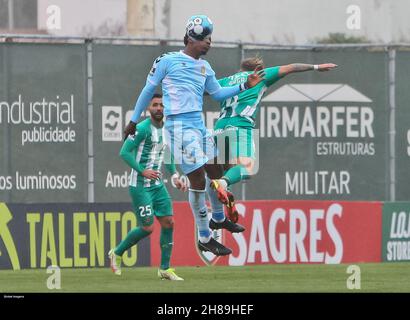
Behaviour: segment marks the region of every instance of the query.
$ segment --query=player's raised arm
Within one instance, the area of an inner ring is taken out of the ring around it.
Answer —
[[[136,124],[142,113],[148,106],[155,91],[156,87],[160,84],[166,73],[166,62],[162,59],[165,55],[160,55],[154,62],[147,79],[146,83],[139,96],[136,102],[131,120],[127,125],[124,130],[124,141],[127,139],[128,135],[131,135],[135,133]]]
[[[146,109],[149,104],[152,97],[155,91],[156,86],[153,85],[147,81],[147,82],[140,94],[138,98],[134,108],[134,112],[129,123],[127,125],[124,130],[124,141],[126,140],[129,135],[134,135],[135,131],[136,124],[141,115],[142,112]]]
[[[255,86],[264,79],[265,73],[262,67],[258,66],[253,73],[248,75],[247,81],[238,85],[230,87],[222,87],[216,79],[214,75],[207,79],[206,87],[206,91],[210,94],[212,98],[218,101],[222,101],[227,99],[238,94],[243,91]]]
[[[337,65],[332,63],[316,64],[293,63],[293,64],[284,65],[279,67],[279,76],[281,76],[282,77],[292,73],[311,71],[316,70],[322,72],[331,70],[337,67]]]

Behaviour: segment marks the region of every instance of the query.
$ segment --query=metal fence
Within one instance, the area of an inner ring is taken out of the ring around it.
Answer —
[[[258,54],[264,59],[266,67],[296,62],[315,63],[333,62],[339,65],[338,69],[329,73],[308,72],[287,76],[270,87],[261,104],[257,126],[259,141],[259,172],[250,180],[234,187],[233,191],[243,199],[313,199],[358,200],[409,200],[410,161],[410,89],[410,46],[402,44],[392,45],[343,45],[275,46],[267,44],[233,43],[214,43],[212,49],[206,57],[219,78],[235,73],[242,58]],[[0,201],[15,202],[112,202],[129,201],[127,189],[127,168],[118,157],[121,141],[121,134],[154,59],[163,52],[179,50],[184,46],[180,40],[121,38],[60,38],[44,36],[0,35],[0,150]],[[219,108],[217,103],[205,96],[204,110],[207,127],[212,127]],[[186,200],[186,196],[169,187],[171,195],[177,200]]]

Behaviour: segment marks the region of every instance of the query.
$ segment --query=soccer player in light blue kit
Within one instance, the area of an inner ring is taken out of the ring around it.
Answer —
[[[190,182],[189,201],[199,233],[198,248],[203,251],[209,251],[217,255],[229,255],[232,251],[213,239],[209,228],[216,229],[224,228],[231,232],[242,232],[245,228],[232,222],[225,217],[222,204],[217,200],[228,202],[226,190],[220,189],[214,190],[210,189],[208,193],[212,207],[212,219],[208,222],[207,209],[205,199],[205,171],[210,179],[219,179],[222,175],[222,167],[214,161],[217,155],[212,136],[206,128],[202,119],[203,97],[205,91],[215,100],[222,101],[258,84],[263,79],[264,73],[259,67],[245,79],[247,81],[235,86],[222,88],[216,79],[215,74],[208,62],[199,57],[205,55],[210,48],[213,25],[210,19],[203,15],[194,15],[188,21],[184,39],[185,49],[178,52],[171,52],[162,55],[155,60],[144,87],[137,100],[131,121],[124,130],[125,136],[134,132],[136,124],[142,112],[147,106],[157,86],[162,83],[166,136],[176,163],[187,176]]]

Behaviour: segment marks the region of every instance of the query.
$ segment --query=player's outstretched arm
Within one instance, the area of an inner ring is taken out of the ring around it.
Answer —
[[[134,108],[134,112],[131,118],[130,122],[126,127],[124,131],[124,141],[129,134],[134,134],[136,124],[141,115],[142,112],[146,109],[150,102],[157,86],[158,86],[165,76],[167,63],[162,58],[166,55],[162,55],[154,61],[153,65],[149,74],[145,85],[138,98]]]
[[[261,67],[257,67],[253,73],[249,75],[246,82],[239,85],[235,85],[230,87],[221,87],[219,83],[214,76],[211,77],[207,80],[205,89],[215,101],[222,101],[234,96],[238,94],[243,91],[255,86],[264,79],[265,73]]]
[[[265,75],[265,71],[262,66],[259,66],[255,68],[253,73],[248,75],[247,80],[245,84],[245,89],[251,88],[255,86],[264,79]]]
[[[155,91],[156,86],[147,81],[138,98],[134,108],[134,112],[131,118],[131,120],[127,125],[124,130],[124,141],[127,139],[128,135],[132,135],[136,132],[135,131],[136,124],[141,115],[142,112],[146,109],[149,104],[152,97]]]
[[[313,64],[294,63],[292,64],[280,66],[279,71],[279,76],[283,77],[287,75],[288,74],[300,72],[311,71],[316,70],[322,72],[331,70],[337,67],[337,65],[332,63],[327,63],[315,65]]]

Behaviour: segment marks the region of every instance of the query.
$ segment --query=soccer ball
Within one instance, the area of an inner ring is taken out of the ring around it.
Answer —
[[[190,17],[187,23],[186,28],[186,33],[188,36],[197,40],[204,40],[206,37],[211,35],[213,30],[213,24],[211,20],[207,16],[203,15],[196,15],[191,17]]]

